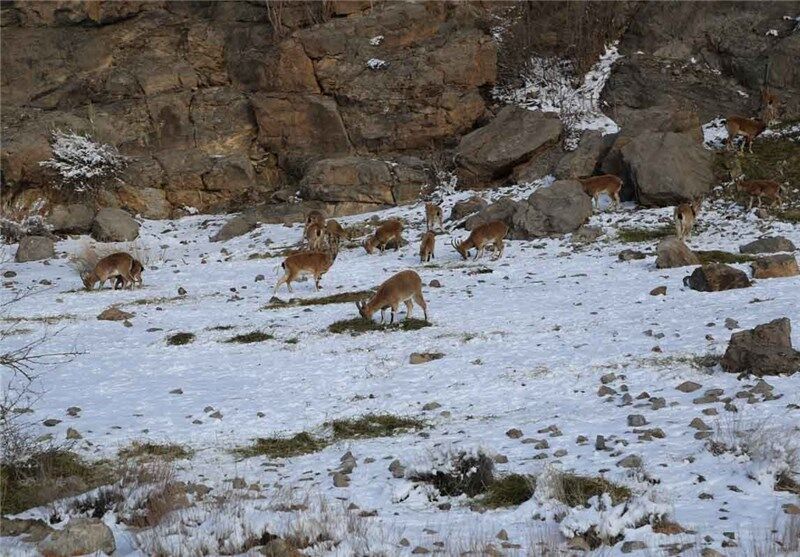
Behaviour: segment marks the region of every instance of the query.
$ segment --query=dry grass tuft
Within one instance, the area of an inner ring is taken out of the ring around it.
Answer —
[[[125,459],[131,459],[150,460],[157,459],[169,461],[180,459],[187,459],[193,456],[193,451],[177,444],[169,443],[158,443],[134,441],[131,445],[123,448],[118,451],[118,457]]]

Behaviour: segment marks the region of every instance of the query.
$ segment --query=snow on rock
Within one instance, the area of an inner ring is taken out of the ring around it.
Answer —
[[[371,58],[366,63],[367,67],[373,70],[377,70],[382,69],[388,67],[389,63],[387,61],[376,58]]]

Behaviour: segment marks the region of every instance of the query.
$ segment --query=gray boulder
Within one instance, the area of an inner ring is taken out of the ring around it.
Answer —
[[[472,198],[455,203],[452,209],[448,220],[453,221],[458,221],[474,213],[476,213],[484,209],[488,206],[488,202],[482,198],[477,196],[470,197]]]
[[[99,552],[109,555],[114,553],[116,547],[113,534],[108,526],[98,519],[92,518],[72,518],[62,530],[55,531],[47,538],[38,544],[39,552],[52,557],[67,557],[76,555],[93,554]]]
[[[47,222],[54,232],[66,234],[81,234],[90,232],[95,215],[95,211],[87,204],[75,204],[55,205],[52,209],[47,217]]]
[[[739,252],[747,254],[770,253],[785,252],[793,252],[796,248],[794,244],[787,238],[779,236],[761,238],[746,244],[739,247]]]
[[[662,239],[659,243],[656,249],[657,256],[656,259],[656,267],[660,269],[686,266],[691,265],[699,265],[700,262],[697,256],[689,248],[684,242],[676,237],[672,236]]]
[[[48,259],[54,257],[55,253],[53,239],[43,236],[26,236],[22,238],[21,237],[15,258],[15,262],[24,262]]]
[[[116,208],[107,207],[100,210],[95,217],[91,230],[91,234],[94,239],[103,242],[125,242],[135,240],[139,235],[139,223],[130,216],[126,211]]]
[[[648,206],[668,206],[690,201],[709,192],[714,180],[711,153],[686,134],[670,132],[645,132],[627,143],[621,150],[622,156],[639,203]]]
[[[791,327],[790,320],[784,317],[765,324],[758,325],[753,329],[733,333],[725,353],[720,362],[723,370],[734,373],[752,373],[758,376],[784,374],[791,374],[800,369],[800,352],[793,349],[791,339]]]
[[[789,277],[800,275],[800,269],[794,254],[775,254],[773,255],[761,256],[751,263],[751,268],[753,272],[753,277],[757,279]]]
[[[558,141],[562,130],[561,122],[556,117],[510,105],[503,108],[489,124],[466,135],[462,139],[456,151],[455,160],[460,183],[464,186],[485,185],[492,180],[508,175],[514,167],[531,159],[539,152]]]
[[[751,283],[745,272],[725,264],[715,263],[708,263],[699,267],[688,277],[684,278],[684,283],[691,288],[695,290],[707,292],[711,292],[750,287]]]
[[[210,242],[223,242],[250,232],[258,226],[258,220],[251,214],[236,215],[229,220],[210,238]]]
[[[511,226],[513,216],[523,202],[516,201],[509,197],[503,197],[494,202],[467,219],[465,224],[465,228],[470,231],[482,225],[493,221],[500,220]]]
[[[553,174],[558,179],[573,179],[592,175],[604,149],[604,140],[601,132],[597,131],[586,131],[581,138],[578,147],[573,151],[567,153],[559,160],[554,169]]]

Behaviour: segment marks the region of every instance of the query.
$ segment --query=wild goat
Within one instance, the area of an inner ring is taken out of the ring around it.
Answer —
[[[320,228],[324,228],[326,224],[326,217],[321,211],[317,210],[313,210],[308,213],[306,218],[305,225],[307,227],[312,224],[316,224],[320,226]]]
[[[475,260],[482,256],[486,246],[491,243],[494,245],[496,253],[494,259],[498,259],[502,256],[504,248],[503,240],[507,234],[509,229],[507,225],[501,221],[494,221],[479,226],[472,230],[468,238],[458,244],[454,239],[451,243],[465,261],[468,257],[469,251],[474,248],[477,250],[474,259]]]
[[[374,234],[365,240],[363,246],[368,254],[372,254],[377,246],[381,254],[385,251],[386,245],[394,239],[395,245],[395,251],[399,250],[402,240],[402,236],[403,224],[398,220],[389,220],[382,224],[375,230]]]
[[[420,259],[421,263],[427,263],[434,257],[435,241],[435,234],[432,230],[428,230],[421,238],[420,249]]]
[[[433,203],[425,203],[426,225],[428,231],[432,230],[436,227],[437,223],[440,230],[443,230],[442,217],[442,210],[437,204]]]
[[[771,200],[771,205],[777,204],[779,208],[782,203],[782,199],[780,195],[781,188],[781,184],[773,180],[745,180],[737,183],[737,190],[750,196],[750,201],[748,207],[749,211],[752,207],[754,198],[758,198],[758,207],[760,207],[762,202],[762,196]]]
[[[304,233],[304,238],[310,251],[316,251],[320,249],[325,235],[325,228],[316,222],[312,222],[306,225]]]
[[[142,281],[141,274],[143,270],[143,264],[134,258],[133,263],[131,270],[131,276],[134,282],[138,286],[142,286]],[[117,276],[114,287],[114,290],[125,287],[125,283],[121,276]]]
[[[731,116],[726,119],[726,126],[728,137],[726,140],[726,145],[729,150],[733,145],[733,139],[737,136],[741,135],[744,139],[740,150],[744,150],[746,146],[752,154],[752,144],[755,138],[759,136],[767,127],[765,121],[737,116]]]
[[[674,208],[674,217],[676,233],[677,237],[682,240],[686,238],[690,237],[692,229],[700,210],[702,199],[696,199],[689,203],[682,203]]]
[[[334,219],[327,219],[325,226],[325,234],[329,245],[333,247],[334,245],[337,249],[345,235],[344,228]]]
[[[96,264],[91,272],[86,273],[81,276],[84,285],[87,290],[92,290],[98,281],[102,290],[106,280],[119,277],[122,279],[122,288],[129,287],[130,289],[135,282],[141,284],[142,265],[130,255],[126,253],[119,252],[107,256],[103,258]],[[117,281],[115,281],[115,289]]]
[[[280,277],[275,286],[273,294],[276,294],[281,284],[286,283],[289,293],[293,292],[291,282],[303,275],[313,275],[315,282],[315,287],[318,292],[321,288],[320,281],[323,275],[329,270],[336,258],[337,254],[337,250],[326,250],[328,251],[302,252],[290,255],[282,262],[281,266],[284,270],[284,275]]]
[[[762,120],[768,124],[777,120],[779,103],[778,97],[770,89],[765,87],[762,91],[761,99],[762,103]]]
[[[602,193],[606,193],[611,198],[615,208],[619,208],[620,202],[620,198],[619,194],[621,190],[623,182],[619,177],[608,174],[603,175],[584,178],[578,178],[583,188],[584,192],[592,198],[593,208],[599,208],[599,198]]]
[[[395,315],[401,302],[405,304],[407,310],[406,319],[411,318],[414,301],[423,309],[425,321],[428,321],[427,306],[423,297],[421,287],[422,283],[418,274],[411,270],[405,270],[394,275],[379,286],[375,294],[366,302],[356,302],[356,306],[363,318],[371,320],[373,315],[377,310],[381,310],[381,323],[384,322],[385,308],[391,308],[391,315],[390,324],[394,322]]]

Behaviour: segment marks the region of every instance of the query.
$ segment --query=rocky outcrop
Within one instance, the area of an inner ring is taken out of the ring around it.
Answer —
[[[600,131],[588,131],[583,134],[577,148],[561,157],[554,169],[553,174],[557,179],[573,179],[590,176],[594,173],[595,168],[598,164],[604,151],[607,150],[603,136]]]
[[[67,557],[75,555],[93,554],[97,552],[101,552],[110,555],[114,553],[116,546],[113,534],[108,526],[98,519],[92,518],[72,518],[62,530],[55,531],[47,538],[38,544],[39,551],[44,555],[50,557]]]
[[[742,331],[732,334],[729,344],[720,363],[724,370],[733,373],[751,373],[757,376],[785,374],[792,374],[800,369],[800,351],[793,349],[791,339],[791,327],[790,320],[784,317],[765,324],[758,325],[753,329]]]
[[[15,257],[15,262],[24,262],[42,260],[52,258],[55,254],[53,241],[50,237],[40,236],[25,236],[20,239],[18,248]]]
[[[588,220],[592,213],[591,200],[583,191],[580,183],[572,181],[556,181],[551,186],[539,188],[527,200],[515,201],[509,198],[502,198],[466,221],[466,229],[471,230],[482,224],[496,220],[501,220],[509,226],[509,237],[515,239],[528,239],[563,234],[575,231]]]
[[[465,187],[484,187],[490,185],[492,181],[506,176],[517,166],[530,160],[538,153],[554,144],[560,136],[562,129],[560,121],[552,116],[514,106],[505,106],[490,123],[470,133],[463,137],[456,151],[455,158],[460,186]]]
[[[448,221],[458,221],[470,215],[478,212],[484,209],[488,206],[488,202],[479,196],[473,196],[471,198],[461,201],[455,203],[452,208]]]
[[[800,274],[797,261],[793,254],[778,254],[777,255],[765,256],[760,257],[751,263],[751,267],[753,272],[753,277],[757,279],[787,277],[796,276]]]
[[[740,253],[749,254],[771,253],[784,252],[793,252],[796,248],[794,244],[787,238],[780,236],[774,236],[772,237],[765,237],[748,243],[739,247]]]
[[[40,197],[54,204],[74,203],[71,192],[50,187],[59,178],[38,164],[52,156],[49,142],[52,129],[73,130],[118,148],[129,161],[115,186],[96,198],[100,206],[119,207],[147,218],[166,218],[191,207],[203,212],[226,211],[267,201],[279,190],[295,190],[311,163],[323,159],[421,151],[436,148],[471,130],[487,110],[481,89],[495,82],[497,46],[481,22],[481,9],[455,3],[418,2],[283,3],[280,21],[271,20],[267,4],[245,1],[212,3],[107,1],[89,3],[4,3],[2,43],[4,76],[2,84],[4,205],[31,205]]]
[[[660,269],[667,268],[672,268],[693,265],[699,265],[700,262],[697,256],[683,241],[678,238],[673,236],[661,240],[656,249],[656,267]]]
[[[135,240],[139,235],[139,223],[135,220],[126,212],[117,208],[103,208],[97,214],[92,225],[91,234],[94,239],[103,242],[127,242]]]
[[[89,232],[93,223],[95,212],[89,205],[73,203],[74,204],[62,204],[53,206],[47,218],[47,222],[54,233],[71,234],[80,234]]]
[[[690,276],[683,279],[686,285],[695,290],[707,292],[712,292],[749,287],[751,284],[746,274],[740,270],[724,264],[716,263],[709,263],[703,265],[695,270]]]

